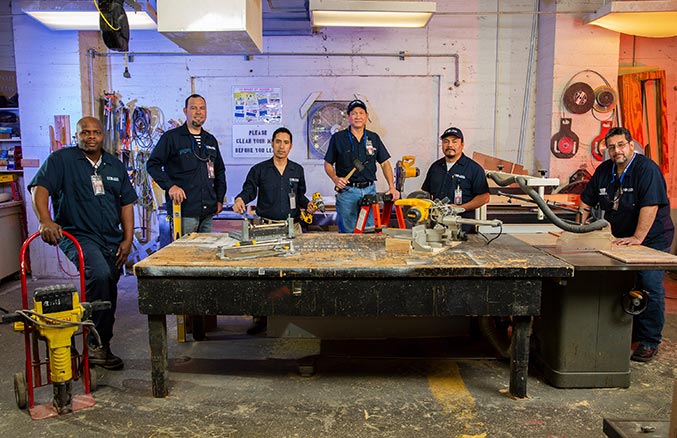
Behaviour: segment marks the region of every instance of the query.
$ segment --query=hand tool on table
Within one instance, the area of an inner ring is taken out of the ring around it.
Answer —
[[[355,159],[352,163],[354,167],[353,168],[346,176],[341,179],[343,179],[348,183],[350,179],[356,171],[360,172],[364,170],[364,166],[359,160]],[[342,189],[337,186],[335,186],[335,191],[338,192]]]

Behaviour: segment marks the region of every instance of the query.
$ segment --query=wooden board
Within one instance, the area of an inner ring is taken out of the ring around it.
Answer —
[[[677,265],[677,256],[640,245],[634,245],[632,246],[614,246],[609,250],[600,250],[599,252],[613,258],[629,264],[635,263],[654,264],[673,264]]]

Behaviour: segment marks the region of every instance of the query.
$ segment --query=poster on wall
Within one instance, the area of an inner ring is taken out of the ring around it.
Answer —
[[[232,145],[233,157],[269,157],[273,154],[270,142],[270,136],[274,130],[281,126],[282,103],[281,98],[281,88],[269,87],[233,87],[233,106]]]
[[[233,157],[240,157],[244,158],[251,157],[257,157],[270,158],[273,153],[271,142],[272,133],[281,125],[255,125],[232,125],[233,152]]]

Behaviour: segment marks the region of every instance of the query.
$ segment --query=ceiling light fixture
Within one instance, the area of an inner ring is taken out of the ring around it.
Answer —
[[[598,10],[583,18],[583,23],[595,25],[614,31],[631,35],[646,37],[660,38],[677,36],[677,1],[671,0],[649,0],[641,1],[624,0],[620,1],[611,1],[605,4]]]
[[[372,1],[366,0],[362,1],[326,0],[310,0],[309,7],[313,27],[328,27],[332,26],[351,27],[394,27],[417,28],[425,27],[436,9],[436,3],[425,1]]]
[[[52,30],[76,30],[80,31],[91,30],[99,30],[99,14],[92,1],[52,0],[52,1],[38,0],[34,1],[21,1],[22,11]],[[153,30],[157,28],[157,14],[152,5],[147,1],[136,1],[134,9],[125,8],[130,30]]]

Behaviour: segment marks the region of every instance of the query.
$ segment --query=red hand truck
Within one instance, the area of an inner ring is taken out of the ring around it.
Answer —
[[[14,377],[14,386],[17,405],[21,409],[28,407],[32,419],[40,419],[52,417],[59,414],[51,402],[36,407],[34,389],[52,384],[49,359],[40,359],[41,355],[38,332],[30,322],[24,322],[23,326],[25,353],[25,369],[23,373],[16,373]],[[85,394],[72,396],[72,411],[95,405],[95,399],[90,395],[91,390],[95,390],[97,385],[96,370],[89,368],[87,337],[88,329],[83,325],[80,333],[75,335],[82,334],[82,354],[71,351],[71,365],[73,380],[82,379]],[[20,255],[20,273],[23,310],[30,310],[28,301],[27,284],[27,275],[28,269],[26,255],[30,243],[41,235],[38,231],[26,239],[21,248]],[[80,302],[85,303],[86,297],[84,271],[84,254],[78,241],[69,232],[61,231],[64,236],[72,241],[78,251],[78,260],[80,291]]]

